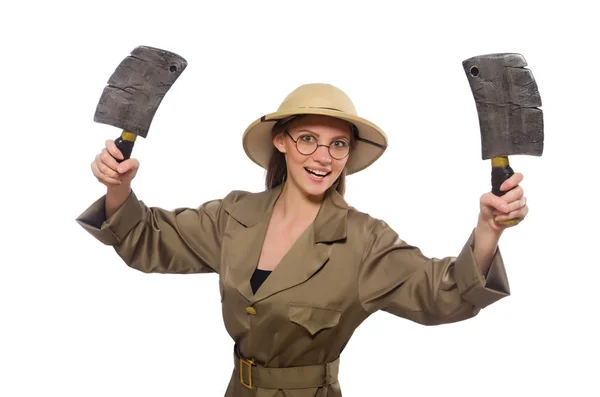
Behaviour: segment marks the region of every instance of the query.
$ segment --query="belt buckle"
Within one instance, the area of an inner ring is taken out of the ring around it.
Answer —
[[[249,389],[252,389],[252,367],[255,363],[253,359],[245,359],[240,357],[240,381],[243,386]],[[247,384],[244,380],[244,367],[245,365],[248,369],[248,382]]]

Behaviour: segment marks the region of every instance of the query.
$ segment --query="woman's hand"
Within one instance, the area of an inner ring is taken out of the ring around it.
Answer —
[[[120,208],[131,193],[131,182],[137,173],[139,166],[138,160],[131,158],[119,163],[116,159],[122,160],[124,157],[112,139],[105,142],[105,148],[95,158],[91,165],[92,172],[99,182],[107,186],[107,191],[105,201],[105,215],[107,219],[109,218]]]
[[[102,184],[106,185],[109,189],[123,186],[128,188],[136,174],[139,167],[139,163],[137,159],[132,158],[119,163],[116,159],[122,160],[123,156],[121,152],[117,147],[113,140],[106,140],[105,147],[95,158],[91,165],[92,173]]]
[[[506,192],[503,196],[499,197],[490,192],[483,194],[480,199],[480,206],[479,225],[484,226],[499,234],[505,229],[516,225],[525,219],[529,210],[523,188],[519,185],[523,179],[523,174],[519,173],[515,173],[501,185],[500,190]],[[507,221],[511,221],[506,224],[500,224]]]
[[[476,262],[480,268],[483,275],[487,275],[490,267],[492,259],[497,250],[497,246],[502,233],[506,229],[520,223],[526,216],[528,212],[527,202],[523,188],[519,185],[523,178],[522,173],[515,173],[501,185],[500,190],[506,192],[501,198],[490,192],[483,194],[480,199],[480,212],[478,222],[474,232],[474,256]],[[500,223],[510,221],[506,224]]]

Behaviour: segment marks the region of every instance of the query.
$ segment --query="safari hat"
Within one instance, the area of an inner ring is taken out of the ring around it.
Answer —
[[[329,84],[315,83],[302,85],[289,94],[283,101],[276,112],[267,114],[254,121],[245,131],[242,139],[245,152],[254,163],[266,169],[273,151],[272,128],[279,121],[283,122],[299,115],[320,115],[329,116],[347,121],[351,124],[356,142],[350,153],[347,165],[347,175],[355,173],[366,168],[375,162],[384,152],[388,144],[387,136],[380,128],[373,123],[358,116],[354,105],[349,97],[341,89]]]

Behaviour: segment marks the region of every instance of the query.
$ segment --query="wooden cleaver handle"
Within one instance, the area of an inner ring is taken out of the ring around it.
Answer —
[[[115,140],[116,147],[121,151],[124,157],[124,160],[116,159],[119,163],[130,158],[135,141],[137,136],[135,134],[125,131],[123,131],[120,137]]]
[[[514,172],[509,163],[508,157],[497,157],[492,159],[492,169],[491,173],[492,193],[498,196],[502,196],[508,192],[505,191],[501,191],[500,188],[501,185],[514,174]],[[512,220],[507,221],[495,222],[500,225],[514,225],[518,223],[518,221]]]

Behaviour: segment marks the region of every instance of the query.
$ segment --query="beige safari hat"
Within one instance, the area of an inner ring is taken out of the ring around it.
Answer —
[[[384,152],[388,145],[387,135],[375,124],[358,116],[355,108],[350,98],[341,89],[329,84],[315,83],[302,85],[290,93],[284,100],[277,111],[263,116],[251,124],[245,131],[242,139],[245,152],[253,162],[266,169],[273,151],[272,129],[276,122],[291,118],[298,115],[308,115],[308,114],[329,116],[347,121],[353,126],[356,143],[351,152],[347,165],[347,175],[355,173],[366,168],[375,162]]]

